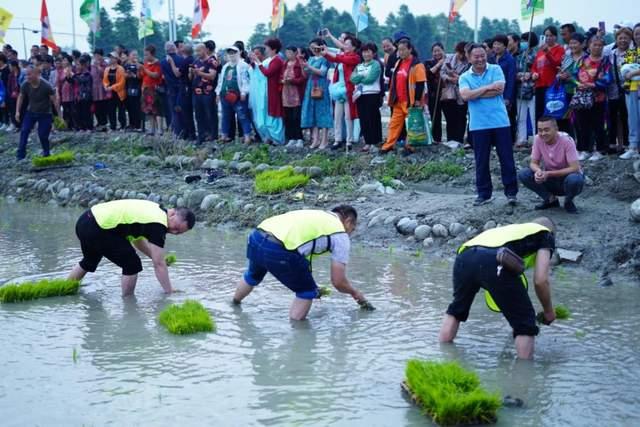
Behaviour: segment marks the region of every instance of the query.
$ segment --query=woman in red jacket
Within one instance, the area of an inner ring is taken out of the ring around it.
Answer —
[[[353,97],[355,90],[355,86],[350,80],[351,76],[356,66],[362,61],[357,51],[360,45],[360,41],[355,37],[347,35],[342,43],[342,48],[343,52],[336,55],[330,52],[324,47],[323,53],[325,58],[329,61],[339,64],[333,76],[333,84],[343,81],[346,88],[346,100],[342,102],[335,100],[334,109],[334,129],[335,141],[331,149],[340,148],[345,141],[342,134],[342,119],[344,118],[346,125],[346,143],[349,148],[354,141],[353,121],[358,118],[358,112]]]
[[[301,106],[303,101],[306,82],[306,75],[297,56],[297,47],[290,46],[285,49],[286,61],[282,69],[281,82],[283,86],[282,96],[284,115],[285,138],[289,146],[304,144],[301,126]]]
[[[555,79],[565,54],[564,48],[556,42],[558,33],[556,26],[549,26],[544,30],[545,41],[540,47],[535,58],[534,63],[531,70],[532,74],[532,78],[535,82],[535,95],[536,123],[540,117],[544,116],[546,90],[553,85]]]

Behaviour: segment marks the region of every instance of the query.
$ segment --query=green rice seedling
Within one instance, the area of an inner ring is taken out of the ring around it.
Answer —
[[[53,120],[53,125],[55,130],[65,130],[67,129],[67,125],[65,121],[60,117],[59,116],[55,116]]]
[[[75,347],[74,346],[72,353],[72,358],[74,363],[77,363],[78,355],[78,353]]]
[[[18,284],[10,284],[0,287],[0,302],[7,303],[11,303],[49,297],[72,295],[77,294],[80,284],[78,280],[56,279],[46,279],[36,282],[30,282]]]
[[[439,425],[452,425],[494,423],[497,419],[497,412],[503,403],[499,393],[490,393],[481,387],[480,380],[476,374],[463,368],[456,362],[433,362],[413,359],[408,361],[405,372],[406,378],[404,385],[416,403]]]
[[[169,332],[180,335],[189,334],[199,332],[208,332],[215,331],[216,326],[209,313],[199,302],[192,300],[187,300],[182,304],[173,304],[162,310],[159,316],[159,322],[166,327]]]
[[[586,332],[582,330],[579,330],[575,332],[575,336],[580,339],[585,337],[586,336]]]
[[[177,259],[177,257],[175,253],[168,253],[165,257],[165,261],[167,266],[169,267],[176,263]]]
[[[267,171],[257,174],[255,180],[255,188],[258,194],[275,194],[301,187],[306,185],[309,181],[309,176],[295,173],[292,168],[286,168],[288,169]]]
[[[561,305],[557,305],[554,307],[556,318],[560,320],[568,320],[571,314],[569,310],[566,306],[559,304]]]
[[[322,286],[320,287],[319,288],[319,296],[322,297],[327,297],[331,295],[332,291],[332,289],[328,286]]]
[[[68,150],[60,153],[44,157],[37,156],[32,159],[32,165],[39,168],[69,164],[73,162],[75,157],[74,153]]]

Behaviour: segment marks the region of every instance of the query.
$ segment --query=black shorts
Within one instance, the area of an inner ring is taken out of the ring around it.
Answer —
[[[82,269],[89,272],[95,272],[102,258],[105,257],[112,262],[122,268],[122,274],[127,276],[134,275],[142,271],[142,266],[141,261],[135,250],[129,241],[124,237],[110,231],[101,229],[98,225],[90,210],[88,210],[80,216],[76,224],[76,234],[80,241],[83,257],[79,264]]]
[[[523,285],[520,277],[503,269],[498,277],[497,270],[496,249],[492,249],[477,247],[472,247],[458,255],[455,261],[453,274],[454,299],[447,309],[447,313],[460,321],[466,321],[475,296],[481,288],[488,290],[494,300],[513,329],[513,336],[522,335],[535,336],[540,332],[536,323],[535,312],[527,291]]]

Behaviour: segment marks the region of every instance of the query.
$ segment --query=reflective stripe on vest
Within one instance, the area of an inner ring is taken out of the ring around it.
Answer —
[[[329,237],[332,235],[346,232],[344,226],[337,215],[329,212],[318,210],[298,210],[269,218],[262,222],[257,228],[271,234],[279,240],[283,244],[285,248],[292,251],[297,249],[303,245],[321,237]]]
[[[482,233],[460,246],[458,254],[471,247],[479,246],[489,248],[499,248],[510,242],[517,241],[544,231],[551,232],[548,228],[536,223],[526,223],[522,224],[515,224],[488,230]],[[485,301],[489,309],[496,312],[501,311],[488,291],[485,290]],[[531,268],[535,263],[536,257],[536,253],[524,257],[525,268]],[[520,278],[526,290],[528,287],[528,283],[525,275],[523,273]]]
[[[168,222],[167,213],[156,203],[144,200],[130,200],[119,200],[98,204],[92,207],[91,211],[98,225],[105,230],[113,229],[120,225],[124,225],[137,223],[142,224],[158,223],[168,228]]]

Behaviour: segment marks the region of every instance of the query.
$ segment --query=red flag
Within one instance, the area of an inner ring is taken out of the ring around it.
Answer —
[[[54,50],[58,48],[54,40],[49,21],[49,17],[47,8],[45,0],[42,0],[41,9],[41,15],[40,19],[41,23],[41,44],[45,45]]]
[[[192,25],[192,30],[191,34],[192,40],[196,38],[200,32],[203,24],[209,13],[209,9],[208,0],[195,0],[194,11],[194,15]]]
[[[466,2],[466,0],[450,0],[449,22],[453,22],[455,19],[459,14],[460,9]]]

